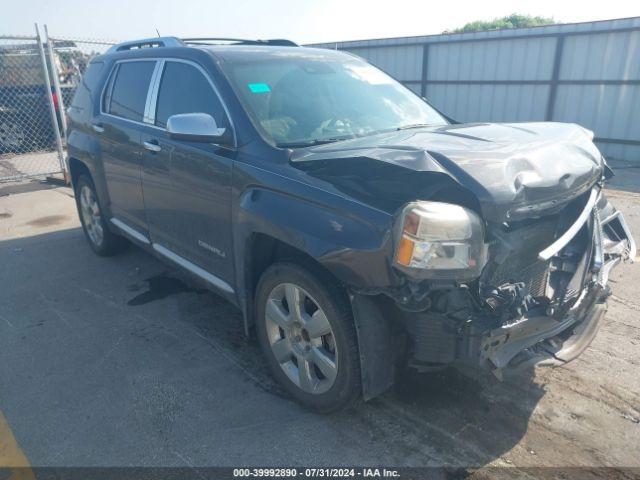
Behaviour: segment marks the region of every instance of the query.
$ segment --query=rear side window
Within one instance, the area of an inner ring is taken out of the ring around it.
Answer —
[[[200,70],[189,64],[168,61],[165,65],[159,89],[155,120],[156,125],[165,128],[169,117],[176,114],[191,113],[208,113],[216,120],[218,127],[228,127],[228,121],[223,107],[218,97],[207,79]]]
[[[113,85],[109,87],[110,93],[105,109],[107,113],[127,119],[142,122],[145,108],[147,93],[150,81],[156,62],[152,61],[140,61],[138,62],[123,62],[118,65]]]
[[[100,79],[104,64],[103,62],[91,62],[83,75],[80,83],[76,89],[71,105],[73,107],[82,109],[90,105],[91,99],[91,93],[95,88]]]

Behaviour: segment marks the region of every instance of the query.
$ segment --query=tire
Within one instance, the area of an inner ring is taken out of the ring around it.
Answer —
[[[126,239],[110,231],[98,199],[94,185],[90,177],[86,175],[81,175],[78,179],[75,186],[75,193],[76,203],[83,230],[86,238],[90,246],[95,253],[101,256],[109,256],[117,254],[123,251],[128,247],[129,243]]]
[[[270,266],[261,277],[256,290],[256,330],[259,342],[273,376],[298,402],[318,412],[327,413],[349,406],[361,398],[361,383],[358,344],[350,303],[345,292],[332,277],[313,265],[302,267],[295,263],[281,262]],[[289,309],[289,302],[298,304],[299,308]]]

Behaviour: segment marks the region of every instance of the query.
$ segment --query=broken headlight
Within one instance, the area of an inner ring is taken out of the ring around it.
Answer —
[[[478,277],[485,263],[486,255],[483,224],[479,216],[472,211],[460,206],[446,203],[423,201],[408,204],[403,210],[399,222],[395,258],[396,266],[410,275],[422,278],[468,280]]]

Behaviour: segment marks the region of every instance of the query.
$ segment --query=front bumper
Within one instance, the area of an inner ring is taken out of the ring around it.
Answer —
[[[633,261],[636,254],[636,245],[623,215],[614,208],[606,199],[599,197],[588,213],[591,218],[592,250],[584,272],[576,272],[576,275],[583,275],[583,288],[570,308],[559,316],[552,311],[536,311],[478,335],[479,340],[477,359],[481,366],[486,366],[500,379],[505,372],[537,364],[548,365],[559,365],[573,360],[587,348],[597,333],[602,318],[606,310],[606,299],[610,294],[608,283],[610,272],[623,260]],[[574,228],[576,234],[580,228]]]
[[[513,324],[492,330],[482,338],[479,357],[480,364],[489,368],[498,378],[502,378],[504,372],[531,366],[535,364],[544,365],[558,365],[566,363],[578,357],[591,343],[598,331],[600,322],[606,311],[606,291],[596,288],[585,290],[583,300],[571,309],[564,318],[560,320],[546,315],[527,317]]]

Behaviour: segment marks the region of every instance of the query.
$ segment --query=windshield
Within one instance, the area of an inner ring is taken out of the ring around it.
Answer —
[[[353,58],[328,59],[324,57],[289,57],[283,56],[242,63],[231,63],[224,66],[229,77],[253,121],[272,142],[281,147],[295,147],[329,142],[414,126],[447,124],[446,120],[418,96],[378,69],[363,61]]]

